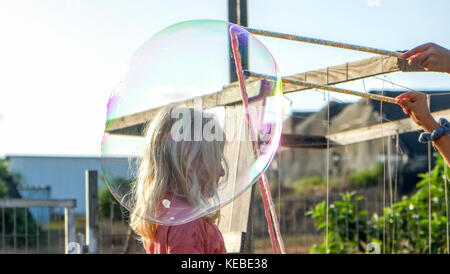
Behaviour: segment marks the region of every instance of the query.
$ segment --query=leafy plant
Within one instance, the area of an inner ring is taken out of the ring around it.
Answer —
[[[447,249],[448,211],[445,195],[449,186],[449,172],[444,169],[445,160],[436,152],[436,164],[430,175],[423,173],[418,175],[421,179],[416,185],[417,191],[409,197],[405,196],[398,202],[389,207],[384,208],[382,217],[375,213],[369,218],[365,218],[368,212],[360,209],[360,202],[364,199],[363,196],[354,197],[354,193],[343,194],[341,200],[329,205],[328,214],[328,251],[326,242],[320,245],[315,245],[311,248],[310,253],[349,253],[368,252],[367,247],[371,242],[379,245],[382,252],[387,253],[445,253]],[[317,230],[325,231],[326,225],[326,205],[324,200],[306,214],[314,219]]]
[[[329,205],[328,212],[328,252],[326,249],[327,244],[325,239],[324,245],[314,245],[310,252],[313,253],[352,253],[356,251],[364,250],[362,243],[367,240],[367,234],[365,230],[367,227],[367,222],[365,216],[367,215],[367,211],[361,209],[360,203],[363,199],[362,195],[355,198],[355,192],[348,192],[341,195],[341,201],[337,201]],[[327,226],[326,206],[326,202],[322,201],[321,203],[317,204],[313,210],[306,213],[310,216],[315,220],[316,229],[320,230],[325,230]]]

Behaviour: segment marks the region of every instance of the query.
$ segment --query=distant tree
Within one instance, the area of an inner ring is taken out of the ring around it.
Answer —
[[[99,201],[100,215],[104,218],[111,218],[111,217],[115,220],[120,220],[126,217],[125,211],[111,192],[106,183],[103,177],[102,179],[103,183],[103,187],[99,189],[98,195]],[[120,177],[115,177],[111,183],[113,185],[117,186],[121,186],[120,191],[127,191],[129,186],[130,182],[125,179]]]
[[[5,160],[1,159],[0,160],[0,198],[21,198],[21,196],[18,190],[18,185],[19,187],[21,177],[20,174],[13,174],[9,171],[5,162]]]
[[[1,217],[0,215],[0,234],[4,234],[10,236],[14,234],[22,236],[16,236],[16,240],[12,237],[8,237],[4,244],[11,246],[15,243],[17,247],[21,247],[25,245],[25,239],[24,235],[27,233],[30,235],[36,234],[36,231],[41,229],[36,223],[33,217],[30,213],[28,209],[12,209],[8,208],[3,210]],[[0,159],[0,199],[17,199],[21,198],[18,188],[20,184],[21,178],[20,174],[12,174],[8,169],[5,160]],[[32,246],[36,244],[36,240],[34,236],[27,239],[28,246]]]

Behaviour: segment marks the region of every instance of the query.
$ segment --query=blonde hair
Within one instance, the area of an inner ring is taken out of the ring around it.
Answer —
[[[206,118],[203,112],[185,107],[172,105],[162,110],[153,121],[146,126],[143,154],[138,163],[138,170],[136,179],[133,184],[131,193],[133,208],[130,218],[130,226],[140,237],[141,241],[155,240],[158,225],[156,217],[164,197],[173,197],[181,200],[194,208],[199,208],[203,206],[210,206],[210,199],[217,198],[218,190],[218,180],[223,170],[227,175],[228,165],[223,152],[225,139],[223,131],[219,126],[215,126],[216,136],[218,132],[223,138],[208,140],[202,136],[199,141],[195,140],[194,115],[201,115],[201,128],[203,129],[205,124],[216,121],[214,117]],[[187,126],[188,140],[177,140],[173,138],[173,127],[180,122]],[[219,220],[220,213],[218,209],[216,212],[205,217],[208,222],[213,223]],[[175,109],[184,114],[174,118],[172,114]],[[224,170],[220,169],[224,163]]]

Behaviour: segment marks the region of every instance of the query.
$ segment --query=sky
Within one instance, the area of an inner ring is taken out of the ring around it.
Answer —
[[[148,39],[162,29],[181,21],[199,19],[212,19],[227,20],[227,0],[167,0],[163,1],[117,0],[1,0],[0,6],[0,156],[12,154],[77,155],[100,155],[100,146],[106,118],[106,105],[112,90],[120,80],[130,56]],[[426,42],[434,42],[450,49],[449,20],[450,1],[442,0],[349,0],[345,1],[325,0],[316,1],[290,0],[248,0],[248,27],[357,44],[391,50],[406,50]],[[258,37],[274,57],[283,76],[353,61],[374,56],[370,54],[262,37]],[[449,74],[429,73],[394,73],[387,76],[390,81],[415,90],[448,90],[450,86]],[[312,91],[289,97],[293,102],[293,108],[299,110],[317,110],[325,105],[323,97]],[[377,79],[372,78],[338,85],[361,91],[373,89],[400,89]],[[354,101],[360,99],[346,95],[333,95],[333,99],[340,101]]]

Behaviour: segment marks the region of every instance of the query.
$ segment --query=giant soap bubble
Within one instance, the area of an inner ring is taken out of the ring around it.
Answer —
[[[102,142],[102,172],[107,185],[114,196],[129,212],[154,223],[166,225],[178,225],[216,213],[218,209],[232,201],[255,183],[269,165],[279,145],[283,118],[283,99],[278,68],[270,53],[261,42],[243,28],[227,22],[214,20],[197,20],[179,23],[162,30],[143,44],[131,58],[127,71],[119,86],[112,93],[108,103],[106,128]],[[232,49],[230,33],[236,40],[243,73],[245,89],[239,87],[235,58]],[[265,79],[248,77],[247,70],[266,75]],[[248,96],[248,106],[244,107],[241,100]]]

